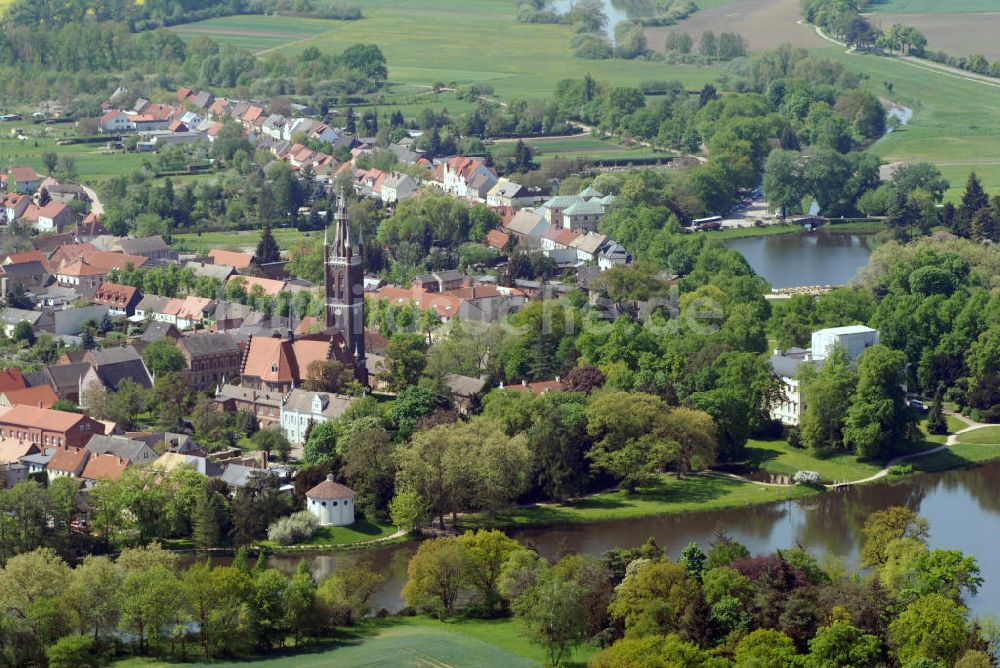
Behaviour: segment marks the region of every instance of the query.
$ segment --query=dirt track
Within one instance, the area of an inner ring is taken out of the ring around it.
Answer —
[[[801,17],[799,0],[735,0],[724,5],[708,10],[696,12],[688,19],[674,26],[650,28],[645,31],[650,48],[662,52],[667,34],[672,31],[685,32],[691,35],[697,49],[698,37],[703,31],[712,30],[717,35],[722,32],[741,33],[751,50],[766,50],[787,42],[795,46],[810,47],[828,46],[826,42],[816,35],[811,27],[795,24]]]

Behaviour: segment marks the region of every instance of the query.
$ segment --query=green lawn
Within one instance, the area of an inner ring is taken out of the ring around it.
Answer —
[[[77,173],[80,181],[89,184],[140,168],[145,160],[155,164],[155,157],[148,154],[115,152],[107,151],[105,144],[81,144],[60,146],[56,144],[57,138],[73,133],[71,127],[44,135],[41,126],[33,126],[29,123],[18,122],[0,123],[0,167],[6,167],[27,165],[32,167],[40,174],[46,174],[42,161],[42,153],[53,152],[60,156],[67,155],[74,159]],[[13,127],[22,128],[30,137],[26,140],[13,139],[8,130]],[[33,136],[36,132],[40,136]]]
[[[648,517],[675,513],[740,507],[813,495],[814,490],[802,487],[784,488],[763,486],[725,478],[697,476],[678,480],[671,476],[663,476],[657,484],[649,487],[641,487],[631,496],[624,491],[606,492],[565,504],[550,504],[527,507],[507,513],[492,521],[482,516],[470,516],[461,523],[468,526],[494,525],[499,526],[545,526]]]
[[[350,526],[346,527],[323,527],[310,539],[297,545],[318,546],[341,546],[370,541],[389,536],[396,532],[396,527],[386,524],[371,523],[363,519]],[[278,547],[272,541],[260,541],[261,545],[270,548]]]
[[[256,230],[248,231],[233,231],[172,234],[172,244],[177,250],[192,252],[204,252],[214,248],[231,249],[236,250],[255,249],[260,238],[260,231]],[[302,232],[293,228],[279,228],[272,231],[280,248],[286,249],[296,246],[308,239],[319,239],[322,233],[317,231],[309,232]]]
[[[817,471],[825,482],[848,481],[862,479],[872,475],[882,468],[881,464],[858,461],[853,455],[842,454],[823,458],[816,457],[810,450],[793,448],[784,440],[751,440],[747,446],[747,457],[765,471],[779,474],[792,475],[801,470]]]
[[[871,149],[886,161],[929,161],[940,164],[952,187],[947,196],[951,201],[959,197],[968,172],[974,169],[982,175],[985,189],[991,192],[1000,191],[1000,124],[996,124],[997,110],[1000,105],[1000,87],[986,84],[915,66],[909,63],[875,55],[846,54],[841,48],[815,49],[817,54],[839,61],[852,70],[866,74],[867,78],[862,84],[874,93],[910,107],[915,113],[909,124],[876,143]],[[951,8],[952,2],[936,4]]]
[[[972,431],[957,436],[961,443],[987,445],[1000,444],[1000,426],[993,426]]]
[[[984,445],[959,443],[948,449],[911,460],[905,463],[912,466],[914,471],[922,473],[935,472],[967,467],[993,460],[1000,459],[1000,444],[992,445]]]
[[[571,53],[572,26],[563,25],[520,24],[516,23],[517,3],[512,0],[479,0],[459,3],[452,0],[359,0],[365,18],[359,21],[334,23],[330,30],[282,48],[280,52],[292,57],[311,45],[328,52],[340,51],[354,43],[375,43],[386,53],[392,82],[414,84],[491,82],[499,97],[539,98],[551,95],[557,81],[590,72],[596,79],[620,85],[635,84],[645,80],[681,80],[687,87],[698,88],[717,77],[722,67],[675,66],[654,62],[615,60],[594,61],[577,59]]]
[[[544,660],[543,648],[527,642],[522,628],[512,620],[469,620],[442,622],[424,617],[371,620],[367,626],[347,634],[344,639],[296,652],[288,651],[272,658],[231,662],[201,663],[184,663],[191,668],[326,668],[334,666],[344,668],[413,666],[445,668],[517,668],[541,665]],[[114,663],[115,668],[165,668],[182,665],[157,660],[133,658]],[[582,667],[596,651],[592,646],[577,647],[565,665]]]
[[[879,14],[954,13],[989,12],[1000,9],[995,0],[882,0],[871,4],[869,9]]]

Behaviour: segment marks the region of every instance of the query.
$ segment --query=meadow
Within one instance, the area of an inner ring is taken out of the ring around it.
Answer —
[[[595,160],[609,160],[660,156],[665,158],[670,157],[669,153],[658,151],[642,146],[626,146],[612,138],[597,138],[586,134],[569,137],[532,138],[523,140],[533,149],[535,161],[542,164],[557,157],[566,159],[583,158]],[[497,159],[513,157],[516,145],[516,140],[502,140],[497,142],[489,149]]]
[[[357,42],[376,43],[386,53],[392,82],[417,84],[490,82],[500,97],[546,97],[552,93],[558,80],[580,76],[589,71],[595,78],[620,84],[635,84],[645,80],[681,80],[687,87],[698,88],[715,79],[722,70],[718,67],[675,66],[654,62],[615,60],[591,61],[574,58],[570,51],[571,27],[562,25],[517,24],[516,3],[511,0],[480,0],[459,4],[451,0],[359,0],[365,18],[356,22],[334,23],[331,29],[313,37],[287,45],[281,52],[292,56],[308,46],[316,46],[326,51],[338,51]],[[263,27],[269,25],[270,18],[258,17]]]
[[[197,36],[207,36],[222,44],[259,51],[280,47],[292,42],[316,36],[337,26],[339,22],[330,20],[293,17],[249,15],[237,15],[210,19],[198,22],[175,26],[171,29],[184,39],[189,40]]]
[[[83,183],[90,184],[139,169],[146,161],[154,161],[156,157],[149,154],[114,152],[107,151],[105,144],[81,144],[61,146],[57,144],[57,136],[62,136],[61,132],[54,132],[49,136],[43,134],[42,126],[32,126],[30,122],[9,122],[0,124],[0,167],[7,168],[15,166],[32,166],[41,176],[46,173],[42,160],[42,153],[53,152],[60,156],[72,156],[79,179]],[[11,137],[10,128],[22,128],[29,135],[25,141]],[[40,136],[33,136],[36,132]]]
[[[871,55],[848,54],[839,48],[827,48],[816,51],[866,76],[862,84],[876,94],[912,108],[915,113],[909,124],[878,141],[871,149],[886,162],[903,161],[907,162],[924,161],[939,163],[951,182],[947,198],[953,201],[959,197],[968,173],[974,170],[982,176],[984,186],[992,193],[1000,192],[1000,128],[995,121],[997,109],[1000,105],[1000,87],[920,67],[905,61]]]
[[[172,235],[172,245],[181,252],[206,252],[211,249],[216,248],[242,251],[255,249],[260,239],[260,230],[249,230],[247,231],[221,231],[176,233]],[[293,228],[277,228],[272,231],[280,249],[286,250],[297,246],[310,239],[319,239],[321,232],[302,232]]]

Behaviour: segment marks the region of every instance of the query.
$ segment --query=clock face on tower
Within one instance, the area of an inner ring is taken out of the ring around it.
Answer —
[[[336,314],[334,315],[340,316],[342,313],[342,309],[340,308],[336,308],[334,312]]]

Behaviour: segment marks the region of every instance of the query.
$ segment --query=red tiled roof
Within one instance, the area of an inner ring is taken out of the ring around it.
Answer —
[[[50,408],[59,398],[48,384],[9,390],[2,392],[10,404],[15,405],[26,405],[44,408]]]
[[[108,282],[104,282],[95,293],[92,301],[99,304],[118,305],[127,305],[134,297],[137,291],[136,287],[129,286]]]
[[[192,95],[193,95],[193,91],[189,88],[184,86],[182,86],[177,89],[176,94],[176,98],[178,102],[181,102]]]
[[[125,458],[118,457],[108,453],[103,454],[96,454],[90,456],[82,473],[81,477],[88,480],[104,480],[117,481],[128,466],[130,461]]]
[[[503,249],[509,241],[511,235],[497,230],[491,230],[486,237],[486,242],[488,246],[497,250]]]
[[[69,207],[65,204],[60,202],[51,201],[39,210],[39,216],[51,219],[55,219],[66,211],[69,211]]]
[[[351,498],[355,497],[355,492],[349,488],[341,484],[328,479],[323,481],[306,492],[306,497],[324,500]]]
[[[62,447],[56,449],[47,465],[47,469],[60,472],[69,473],[75,473],[83,468],[90,454],[90,452],[84,448],[70,447]]]
[[[542,381],[533,383],[505,385],[503,389],[520,392],[529,392],[540,395],[550,391],[563,391],[563,386],[561,380],[553,380],[549,381]]]
[[[8,255],[4,264],[15,264],[13,265],[29,262],[45,262],[47,258],[45,256],[42,252],[35,250]]]
[[[27,385],[20,370],[16,368],[0,369],[0,392],[25,388]]]
[[[255,286],[259,286],[266,295],[273,297],[278,295],[285,287],[285,281],[251,276],[233,276],[228,279],[229,281],[238,280],[243,280],[246,292],[250,294]]]
[[[0,464],[16,463],[20,458],[30,454],[40,452],[40,448],[36,444],[7,436],[6,438],[0,438]]]
[[[215,264],[220,265],[228,265],[240,269],[249,267],[255,261],[255,256],[250,254],[219,249],[211,249],[208,254]]]
[[[0,412],[0,423],[11,424],[23,427],[32,427],[51,431],[64,432],[69,430],[87,418],[82,414],[24,405],[14,405]]]
[[[10,178],[12,178],[18,182],[30,182],[39,180],[39,177],[33,168],[29,166],[17,166],[11,168],[8,173]]]
[[[93,266],[82,259],[78,259],[65,265],[57,271],[57,275],[73,277],[96,276],[102,276],[107,274],[108,270]]]
[[[131,255],[118,252],[96,250],[91,247],[91,250],[85,250],[82,254],[82,259],[94,266],[99,267],[108,271],[112,269],[125,269],[130,263],[133,268],[138,268],[146,264],[148,257]]]

